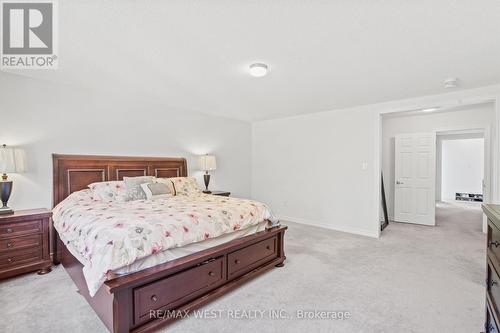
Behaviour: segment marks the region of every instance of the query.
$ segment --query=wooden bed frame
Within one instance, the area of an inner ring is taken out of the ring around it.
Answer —
[[[90,297],[82,271],[83,265],[71,254],[60,240],[55,229],[53,238],[54,264],[61,263],[78,288],[79,293],[86,299],[103,322],[111,332],[146,332],[179,318],[168,314],[190,311],[224,294],[259,274],[276,266],[283,267],[285,258],[284,249],[284,234],[287,226],[280,226],[241,238],[159,265],[107,281],[98,291],[94,297]],[[125,176],[138,176],[149,175],[159,177],[170,177],[187,176],[187,164],[185,158],[120,157],[65,155],[53,155],[53,164],[54,206],[73,192],[86,188],[90,184],[97,181],[120,180]]]

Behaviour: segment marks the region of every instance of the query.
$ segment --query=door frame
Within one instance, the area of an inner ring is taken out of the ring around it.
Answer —
[[[490,137],[489,147],[490,163],[488,163],[490,179],[487,185],[489,189],[489,202],[493,203],[500,202],[500,195],[499,191],[500,187],[500,133],[496,133],[500,130],[500,92],[496,86],[491,90],[485,87],[484,92],[480,93],[470,96],[468,92],[455,94],[434,96],[436,98],[425,98],[405,101],[394,106],[390,106],[382,107],[376,111],[376,125],[374,129],[374,163],[373,174],[375,182],[374,189],[380,189],[381,184],[380,177],[382,170],[382,146],[383,134],[382,130],[383,116],[388,114],[397,113],[406,113],[413,110],[421,110],[439,105],[444,108],[473,106],[480,104],[491,104],[494,109],[495,118],[493,123],[488,130]],[[372,203],[373,211],[373,222],[378,233],[376,237],[380,237],[380,210],[381,194],[379,190]]]

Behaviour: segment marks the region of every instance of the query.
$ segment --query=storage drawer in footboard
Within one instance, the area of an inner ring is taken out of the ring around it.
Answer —
[[[183,271],[135,289],[133,294],[134,300],[134,321],[136,325],[147,321],[154,318],[151,314],[151,311],[159,310],[164,311],[174,309],[193,299],[206,293],[218,287],[226,281],[226,265],[225,256],[207,261]]]
[[[246,247],[244,248],[228,254],[228,278],[231,279],[242,275],[261,265],[278,257],[277,244],[277,235]]]

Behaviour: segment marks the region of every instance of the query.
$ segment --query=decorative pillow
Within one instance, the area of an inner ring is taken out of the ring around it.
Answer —
[[[147,200],[150,200],[154,198],[172,197],[173,195],[172,191],[170,186],[164,183],[157,182],[155,183],[147,183],[141,184],[141,186],[146,196]]]
[[[156,183],[160,183],[165,184],[169,187],[171,194],[175,196],[176,194],[176,192],[173,183],[170,179],[171,178],[156,178],[155,181]]]
[[[109,181],[107,182],[99,182],[93,183],[88,186],[92,192],[92,196],[94,200],[111,201],[116,201],[123,202],[127,201],[127,191],[124,181]]]
[[[127,193],[127,200],[137,200],[146,199],[146,195],[144,191],[141,186],[141,184],[148,183],[152,183],[155,177],[151,176],[141,176],[137,177],[122,177],[125,184]]]
[[[173,183],[176,195],[190,195],[198,193],[202,192],[201,191],[195,178],[193,177],[175,177],[173,178],[169,178],[169,180]]]

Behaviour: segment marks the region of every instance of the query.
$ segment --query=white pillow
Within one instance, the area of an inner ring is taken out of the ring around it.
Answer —
[[[127,201],[127,189],[123,181],[109,181],[105,182],[98,182],[88,185],[92,193],[92,196],[94,200],[110,201],[114,201],[123,202]]]
[[[140,185],[146,196],[146,200],[150,200],[154,198],[166,198],[174,196],[169,185],[162,182],[155,182],[153,183],[144,183]]]
[[[173,183],[176,195],[190,195],[200,193],[201,191],[195,178],[193,177],[176,177],[172,178],[168,178]]]

